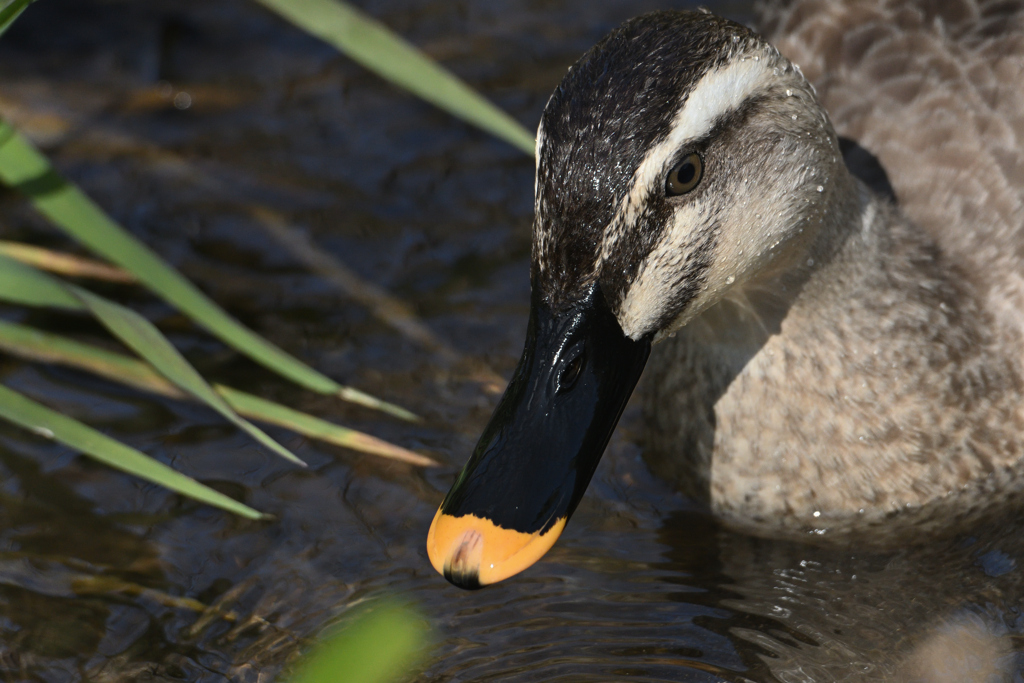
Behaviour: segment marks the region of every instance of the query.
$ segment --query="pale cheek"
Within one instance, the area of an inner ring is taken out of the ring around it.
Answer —
[[[808,224],[807,218],[814,214],[814,206],[822,202],[824,196],[816,191],[813,179],[808,177],[799,165],[794,165],[794,172],[782,177],[776,176],[771,184],[753,186],[749,183],[737,190],[736,201],[729,206],[728,213],[722,220],[723,233],[714,267],[717,279],[740,283],[747,281],[788,251],[792,244],[802,242],[801,237]],[[759,187],[772,192],[755,192]]]
[[[653,325],[673,312],[667,309],[678,299],[676,289],[687,284],[680,281],[680,274],[686,270],[694,248],[709,236],[714,239],[709,267],[701,274],[702,282],[697,293],[675,317],[672,324],[657,332],[661,336],[673,332],[719,301],[732,287],[741,285],[772,264],[794,244],[799,243],[805,225],[797,217],[807,213],[806,207],[818,198],[815,192],[808,193],[802,186],[804,180],[795,174],[772,188],[782,188],[781,192],[770,194],[754,192],[750,182],[725,193],[734,199],[727,204],[714,206],[699,202],[680,209],[663,238],[644,262],[620,309],[619,320],[628,336],[637,338],[651,332]]]
[[[673,301],[677,300],[676,289],[687,284],[679,277],[691,267],[692,252],[695,245],[704,242],[708,233],[716,228],[708,225],[706,207],[698,203],[679,209],[672,223],[638,270],[638,275],[627,292],[619,311],[618,319],[625,333],[635,339],[650,333],[657,321],[663,319]]]

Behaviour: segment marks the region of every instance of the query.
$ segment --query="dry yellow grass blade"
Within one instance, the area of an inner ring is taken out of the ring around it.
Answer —
[[[178,399],[188,399],[187,394],[144,363],[128,356],[22,325],[0,320],[0,350],[24,359],[71,366],[150,392]],[[280,426],[308,437],[366,453],[388,458],[418,466],[438,466],[437,461],[356,430],[350,429],[224,385],[214,385],[215,390],[240,415],[259,421]]]
[[[91,259],[13,241],[0,240],[0,254],[42,270],[73,277],[81,277],[119,283],[137,283],[135,276],[125,270]]]

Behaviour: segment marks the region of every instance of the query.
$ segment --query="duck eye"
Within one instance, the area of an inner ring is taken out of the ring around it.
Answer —
[[[566,364],[559,376],[558,385],[558,392],[563,392],[572,388],[579,376],[583,360],[583,353],[579,353]]]
[[[703,163],[701,157],[696,153],[691,153],[671,170],[666,179],[666,195],[671,196],[681,195],[692,191],[699,183],[703,173]]]

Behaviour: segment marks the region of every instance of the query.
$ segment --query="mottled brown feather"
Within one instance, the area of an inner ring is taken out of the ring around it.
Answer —
[[[1024,490],[1024,38],[1024,2],[918,2],[803,0],[764,10],[766,33],[812,82],[837,131],[878,157],[894,189],[899,209],[876,197],[855,210],[837,200],[819,238],[835,247],[801,279],[773,272],[736,289],[653,351],[646,404],[652,427],[649,454],[652,467],[710,506],[727,523],[756,533],[841,538],[869,532],[877,539],[894,539],[976,518]],[[856,193],[839,172],[834,180],[840,192]]]
[[[1015,327],[1024,325],[1024,2],[1017,0],[958,0],[906,2],[859,0],[840,3],[821,0],[806,0],[765,8],[763,32],[783,53],[802,67],[841,136],[852,138],[878,158],[887,171],[903,213],[935,238],[944,254],[955,260],[981,289],[993,313]]]

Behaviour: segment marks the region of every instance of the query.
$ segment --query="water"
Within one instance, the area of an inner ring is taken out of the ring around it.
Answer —
[[[756,540],[722,530],[647,472],[642,456],[642,418],[633,402],[573,520],[546,560],[504,584],[470,594],[451,587],[430,568],[423,545],[428,524],[498,398],[479,377],[482,366],[508,377],[520,352],[526,320],[533,161],[376,80],[332,50],[242,0],[49,0],[36,4],[0,43],[0,110],[47,148],[61,170],[244,322],[331,376],[409,407],[427,418],[423,425],[409,425],[294,389],[197,332],[169,308],[132,289],[101,287],[154,318],[205,374],[436,456],[445,466],[425,472],[271,431],[311,465],[306,471],[284,464],[201,407],[146,396],[70,370],[0,360],[1,381],[74,415],[277,518],[275,522],[252,523],[200,506],[87,461],[42,437],[0,424],[0,677],[31,681],[271,680],[320,629],[362,600],[388,591],[413,598],[438,634],[421,681],[679,680],[694,681],[926,680],[922,667],[964,665],[980,681],[992,665],[1019,681],[1022,533],[1016,512],[979,528],[975,537],[932,540],[889,554]],[[378,0],[361,5],[444,62],[523,122],[532,125],[567,65],[611,27],[657,2]],[[448,363],[379,321],[324,279],[310,274],[252,219],[256,204],[276,209],[359,276],[402,297],[466,362]],[[0,236],[70,247],[12,194],[0,195]],[[0,309],[3,316],[95,341],[103,336],[92,322],[51,313]],[[212,605],[235,619],[196,614],[182,598]],[[743,19],[743,2],[720,10]],[[968,680],[951,667],[948,680]]]

